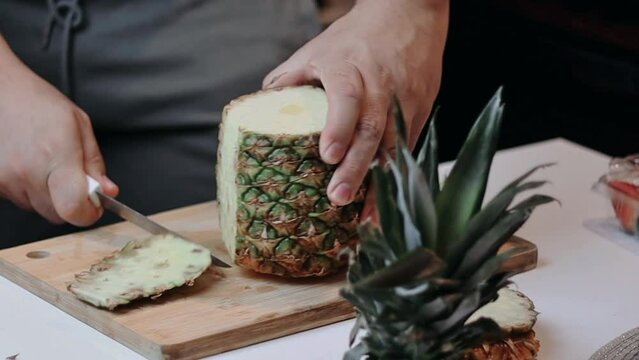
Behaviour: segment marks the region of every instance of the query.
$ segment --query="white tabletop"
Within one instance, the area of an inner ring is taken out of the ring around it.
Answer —
[[[638,249],[632,238],[614,230],[607,236],[601,236],[584,224],[599,224],[613,215],[610,205],[604,198],[590,190],[592,184],[607,169],[608,157],[564,140],[559,139],[498,152],[494,163],[487,196],[490,196],[512,179],[536,164],[547,162],[558,162],[557,166],[539,172],[536,177],[551,180],[552,184],[543,190],[561,200],[561,207],[553,204],[540,207],[517,234],[534,242],[539,246],[539,269],[514,277],[515,284],[534,301],[540,316],[535,328],[542,345],[539,359],[586,359],[598,348],[625,331],[639,325],[639,285],[633,281],[639,272]],[[141,356],[0,276],[0,359],[20,352],[19,360],[38,359],[141,359]],[[340,359],[347,346],[347,337],[353,321],[346,321],[211,357],[216,360],[243,359],[288,359],[331,360]]]

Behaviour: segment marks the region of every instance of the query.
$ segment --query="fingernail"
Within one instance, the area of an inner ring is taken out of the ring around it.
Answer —
[[[282,73],[277,75],[273,77],[269,83],[267,84],[266,88],[268,88],[272,87],[274,83],[287,73],[288,72],[284,72]]]
[[[117,189],[118,188],[116,184],[105,175],[103,175],[102,178],[103,182],[107,185],[107,187],[113,190]]]
[[[336,163],[340,161],[343,152],[343,148],[340,144],[336,143],[332,143],[324,150],[323,155],[324,161],[325,161],[329,163]]]
[[[350,185],[346,183],[340,183],[332,192],[332,200],[339,205],[344,205],[350,202],[350,199],[352,195],[352,189]]]

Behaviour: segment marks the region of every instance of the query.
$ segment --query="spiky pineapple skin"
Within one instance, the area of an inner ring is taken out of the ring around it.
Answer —
[[[540,342],[535,336],[535,332],[531,330],[525,334],[507,338],[501,341],[487,343],[472,349],[465,356],[464,360],[532,360],[537,358],[540,348]]]
[[[488,304],[474,314],[469,321],[481,314],[492,317],[507,335],[504,339],[485,343],[470,350],[465,356],[465,360],[531,360],[536,359],[540,349],[540,343],[532,329],[536,322],[538,314],[531,299],[521,292],[508,288],[504,288],[499,291],[499,297],[492,303]],[[504,302],[512,306],[503,307]],[[502,306],[495,306],[501,302]]]
[[[364,192],[361,187],[353,203],[345,206],[336,206],[327,199],[326,189],[336,166],[324,163],[319,156],[319,133],[304,135],[285,135],[259,134],[249,131],[241,131],[237,165],[238,208],[235,259],[236,264],[256,272],[292,277],[323,276],[336,272],[347,262],[341,255],[343,249],[354,247],[357,240],[357,228]]]

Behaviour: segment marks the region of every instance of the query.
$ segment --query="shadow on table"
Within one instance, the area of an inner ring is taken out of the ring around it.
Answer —
[[[616,218],[612,217],[606,218],[598,218],[588,219],[584,221],[583,226],[590,231],[636,255],[639,256],[639,239],[635,236],[624,232],[621,228]]]

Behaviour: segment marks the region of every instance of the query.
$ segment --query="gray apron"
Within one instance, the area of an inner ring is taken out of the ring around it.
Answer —
[[[214,199],[216,190],[214,169],[220,111],[229,100],[260,88],[262,77],[320,31],[314,0],[0,0],[0,31],[19,58],[42,77],[63,91],[90,115],[110,176],[121,188],[120,199],[147,214]],[[55,227],[31,213],[22,212],[5,200],[0,200],[0,248],[40,239],[75,230],[69,226]],[[106,216],[98,225],[114,221],[112,217]]]

